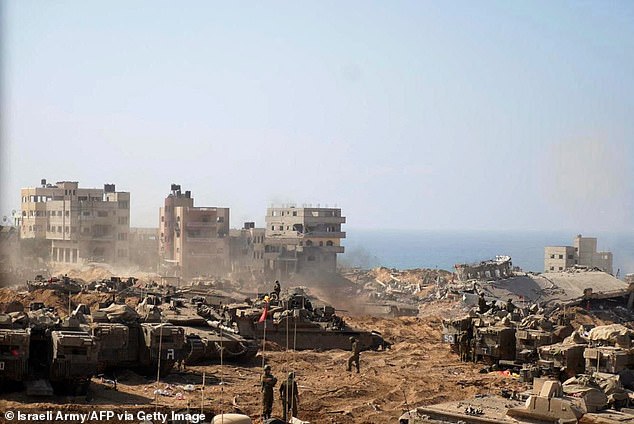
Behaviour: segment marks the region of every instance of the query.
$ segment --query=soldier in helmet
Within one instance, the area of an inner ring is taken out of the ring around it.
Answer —
[[[271,365],[265,365],[263,369],[264,373],[261,379],[262,403],[262,419],[265,420],[270,418],[271,416],[273,404],[273,398],[274,396],[273,389],[277,382],[277,379],[271,374]]]
[[[359,342],[356,338],[351,336],[349,339],[351,343],[351,347],[352,353],[348,360],[347,372],[351,370],[353,362],[356,366],[357,373],[361,372],[360,371],[360,366],[359,359],[360,351]]]
[[[478,300],[479,313],[483,313],[487,312],[490,308],[486,301],[484,293],[482,291]]]
[[[297,417],[298,413],[298,405],[299,401],[298,388],[294,372],[289,372],[287,380],[283,381],[280,386],[280,396],[282,404],[283,412],[283,421],[286,422],[287,420],[288,411],[290,410],[293,417]]]

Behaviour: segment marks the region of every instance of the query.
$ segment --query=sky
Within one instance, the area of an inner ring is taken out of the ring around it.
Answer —
[[[131,226],[158,227],[158,211],[173,182],[192,192],[196,206],[230,207],[233,228],[252,220],[262,227],[267,206],[290,203],[341,207],[349,228],[523,230],[615,231],[632,231],[634,225],[634,2],[628,1],[311,1],[222,2],[196,1],[57,1],[3,0],[2,5],[2,59],[0,211],[3,215],[20,206],[19,188],[38,186],[40,179],[79,181],[81,187],[102,187],[105,182],[131,193]]]

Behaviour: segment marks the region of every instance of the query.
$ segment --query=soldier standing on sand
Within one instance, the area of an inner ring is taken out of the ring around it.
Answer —
[[[459,346],[460,360],[464,362],[468,362],[469,350],[469,340],[468,336],[466,332],[462,332],[459,337]]]
[[[348,360],[347,371],[351,371],[352,364],[354,363],[356,366],[357,373],[361,372],[360,371],[360,367],[359,358],[360,353],[359,340],[354,337],[350,337],[349,339],[352,345],[351,347],[352,353]]]
[[[289,409],[292,417],[297,417],[298,413],[298,407],[299,399],[297,382],[295,380],[295,372],[289,372],[287,380],[283,381],[280,386],[280,395],[283,411],[283,421],[286,422]]]
[[[274,394],[273,389],[277,382],[277,379],[271,374],[271,365],[265,365],[263,369],[264,369],[264,374],[261,379],[262,403],[262,417],[263,421],[270,418],[272,413],[273,401]]]

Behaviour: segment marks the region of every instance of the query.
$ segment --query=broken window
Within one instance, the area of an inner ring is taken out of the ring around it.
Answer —
[[[218,224],[219,223],[224,223],[224,217],[222,216],[218,216],[216,220]]]

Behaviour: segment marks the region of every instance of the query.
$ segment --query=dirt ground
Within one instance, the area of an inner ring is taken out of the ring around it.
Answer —
[[[499,393],[501,388],[519,389],[524,387],[514,378],[498,373],[479,374],[482,365],[460,362],[441,341],[441,319],[465,313],[457,301],[441,300],[421,304],[419,317],[380,318],[363,315],[363,305],[353,303],[359,296],[359,286],[342,277],[320,284],[313,284],[308,291],[317,298],[336,307],[350,325],[365,330],[377,330],[393,345],[391,351],[361,352],[361,370],[359,374],[345,371],[349,352],[340,350],[322,351],[284,351],[280,349],[264,352],[265,362],[271,365],[278,382],[274,407],[274,415],[281,416],[281,406],[277,389],[290,370],[296,371],[300,394],[299,418],[314,423],[380,423],[395,422],[404,411],[418,406],[468,398],[478,394]],[[84,397],[59,397],[43,399],[28,398],[24,391],[0,394],[0,410],[90,412],[94,410],[160,411],[183,410],[199,411],[201,407],[214,412],[242,412],[253,418],[255,423],[261,423],[261,397],[259,385],[262,365],[261,352],[251,364],[212,364],[201,366],[190,366],[183,372],[174,371],[157,385],[166,395],[154,395],[157,386],[154,378],[145,378],[128,371],[119,374],[117,391],[99,378],[93,378],[92,389],[93,399],[88,403]],[[16,299],[25,305],[32,301],[42,301],[57,308],[61,316],[68,310],[68,297],[45,291],[19,294],[9,289],[0,289],[0,310]],[[95,293],[73,295],[72,304],[85,303],[93,308],[107,296]],[[297,281],[284,284],[283,289],[304,283]],[[92,275],[78,274],[89,282],[95,271],[90,270]],[[206,385],[202,391],[203,372]],[[0,423],[5,421],[0,413]]]
[[[447,401],[464,399],[480,393],[498,393],[502,387],[516,389],[522,387],[515,379],[498,373],[480,374],[481,365],[463,363],[440,342],[441,322],[437,316],[427,316],[420,318],[401,318],[387,319],[368,317],[346,317],[348,323],[361,328],[378,330],[394,344],[390,351],[361,352],[361,374],[346,372],[346,364],[349,353],[339,350],[319,352],[315,351],[288,352],[282,351],[265,352],[265,358],[280,383],[290,369],[296,371],[300,394],[300,418],[315,423],[365,423],[394,422],[407,408]],[[169,391],[169,396],[159,396],[158,404],[172,409],[200,408],[202,398],[206,409],[210,408],[217,412],[243,412],[260,422],[260,399],[259,382],[262,358],[258,355],[255,362],[242,367],[234,364],[222,365],[190,366],[183,372],[175,372],[159,383],[159,388]],[[2,394],[2,409],[87,411],[95,409],[124,408],[131,411],[141,410],[154,411],[156,382],[129,372],[120,376],[116,392],[97,378],[93,380],[93,400],[88,404],[84,398],[56,398],[44,403],[27,398],[24,392]],[[280,400],[276,397],[274,415],[281,415]],[[201,390],[203,371],[206,382],[204,394]],[[193,391],[185,390],[187,384],[193,384]]]

